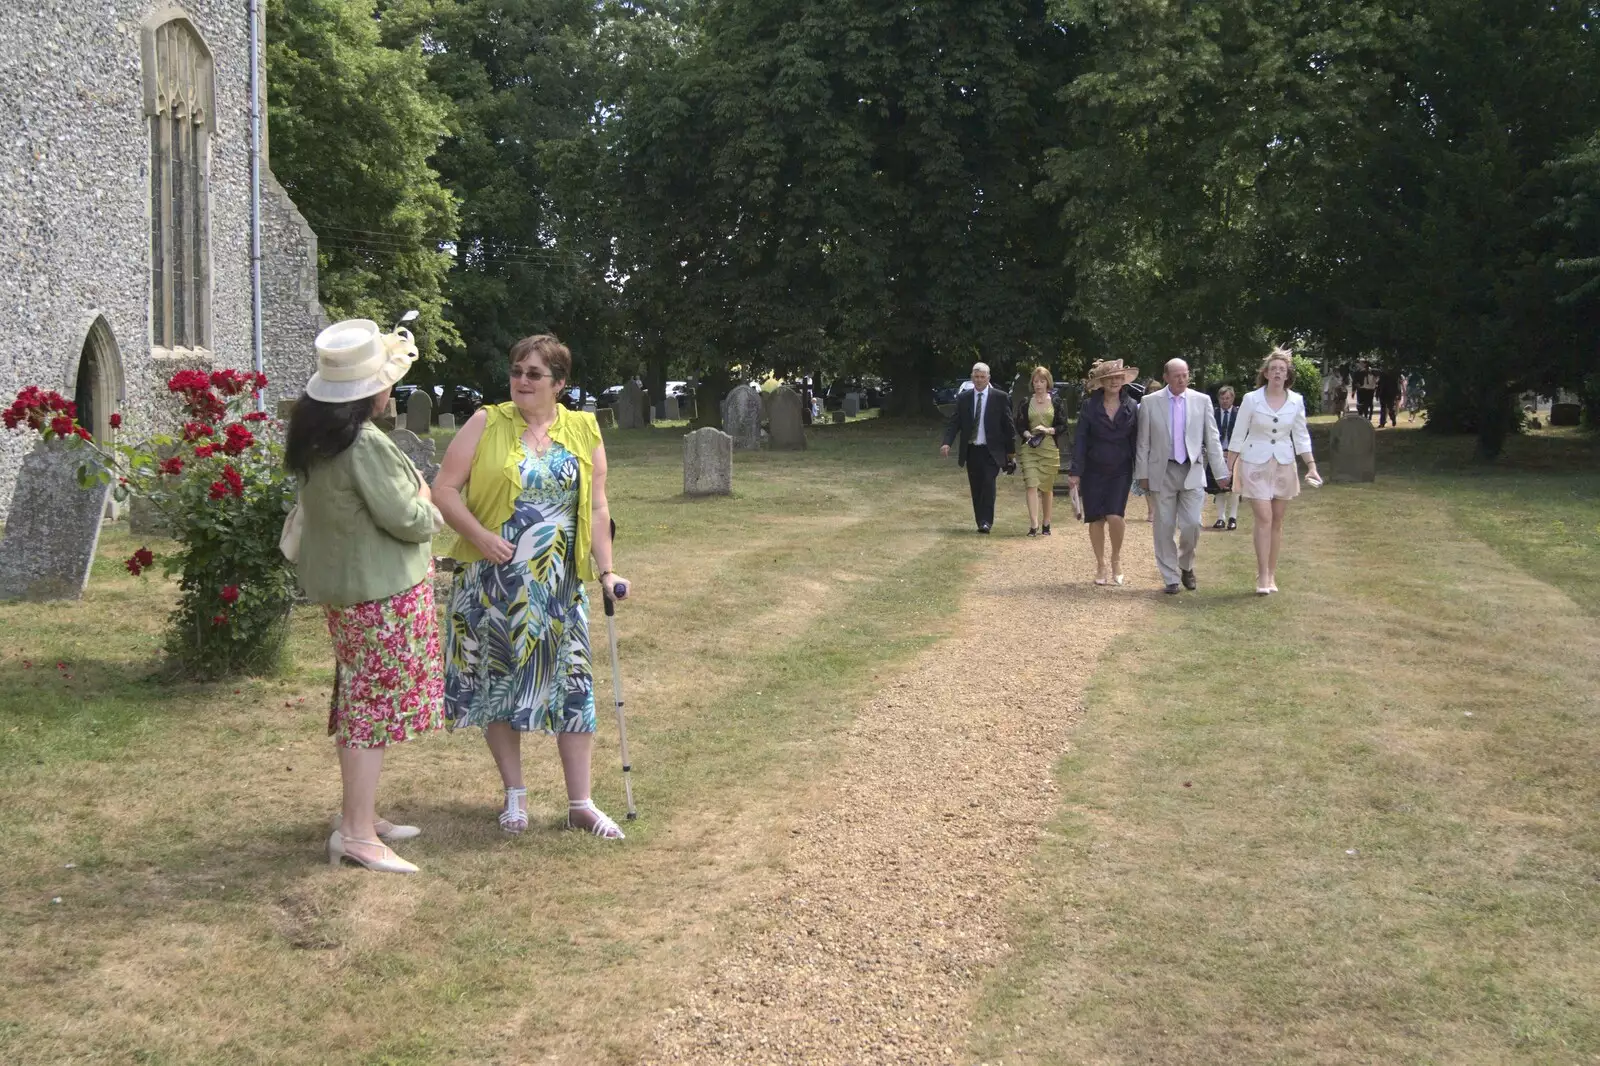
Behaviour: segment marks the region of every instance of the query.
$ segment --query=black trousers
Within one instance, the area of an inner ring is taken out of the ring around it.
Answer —
[[[1360,417],[1370,420],[1373,412],[1374,404],[1375,390],[1357,388],[1357,410]]]
[[[986,448],[970,444],[967,454],[966,468],[976,524],[980,526],[993,526],[996,497],[996,484],[999,468],[993,456]]]
[[[1387,396],[1380,394],[1378,400],[1380,412],[1379,417],[1379,424],[1380,428],[1384,426],[1386,421],[1392,425],[1397,424],[1396,411],[1398,396]]]

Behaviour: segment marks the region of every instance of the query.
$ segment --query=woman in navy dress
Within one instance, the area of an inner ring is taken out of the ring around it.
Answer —
[[[1121,360],[1098,361],[1089,372],[1087,383],[1089,393],[1080,412],[1069,470],[1069,485],[1078,489],[1097,564],[1096,585],[1123,584],[1120,555],[1125,529],[1124,516],[1133,479],[1137,431],[1138,409],[1135,402],[1121,394],[1124,385],[1137,379],[1137,368],[1124,367]],[[1105,550],[1108,528],[1111,551],[1108,566]]]

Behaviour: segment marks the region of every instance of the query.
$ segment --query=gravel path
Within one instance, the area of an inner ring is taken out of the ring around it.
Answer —
[[[1160,597],[1147,523],[1130,521],[1123,560],[1129,583],[1120,589],[1096,588],[1086,532],[1069,513],[1050,540],[996,535],[963,606],[953,636],[930,648],[872,699],[842,742],[837,770],[794,806],[789,854],[773,889],[752,900],[750,926],[685,1005],[661,1021],[647,1063],[955,1063],[965,1061],[967,1020],[985,975],[1006,953],[1004,902],[1028,874],[1028,861],[1058,798],[1051,770],[1066,749],[1084,685],[1102,649]]]

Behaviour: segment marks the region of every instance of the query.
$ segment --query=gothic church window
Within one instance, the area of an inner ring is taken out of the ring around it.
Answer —
[[[211,339],[209,176],[209,140],[215,128],[213,59],[189,18],[171,8],[157,12],[144,24],[143,37],[145,104],[150,143],[151,283],[152,341],[157,348],[209,348]]]

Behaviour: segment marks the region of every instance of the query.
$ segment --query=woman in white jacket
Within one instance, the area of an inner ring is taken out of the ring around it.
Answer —
[[[1296,456],[1304,457],[1309,481],[1321,484],[1312,452],[1304,399],[1288,387],[1294,375],[1290,351],[1276,347],[1261,366],[1257,381],[1263,386],[1245,395],[1225,458],[1231,468],[1238,459],[1236,488],[1254,512],[1253,537],[1258,566],[1256,592],[1262,596],[1277,591],[1275,572],[1282,541],[1283,524],[1288,502],[1300,493]]]

